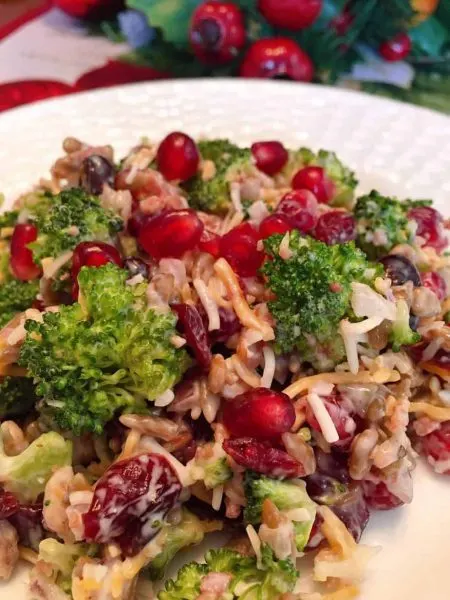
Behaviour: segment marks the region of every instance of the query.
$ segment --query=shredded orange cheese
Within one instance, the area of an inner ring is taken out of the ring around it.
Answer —
[[[396,382],[400,380],[400,375],[397,371],[386,368],[382,368],[373,373],[366,371],[361,371],[355,374],[347,372],[342,372],[322,373],[307,377],[300,378],[285,389],[284,393],[293,398],[304,392],[309,390],[315,385],[320,382],[325,382],[337,385],[341,384],[362,383],[371,383],[382,384],[390,382]]]
[[[238,280],[236,275],[229,264],[225,259],[221,258],[215,262],[214,267],[215,271],[224,284],[231,299],[233,307],[241,323],[245,326],[251,329],[255,329],[261,331],[264,341],[269,341],[275,338],[273,328],[255,314],[246,301]]]
[[[415,413],[416,412],[424,414],[433,420],[439,422],[450,421],[450,407],[446,407],[438,406],[422,401],[418,401],[414,402],[410,402],[409,407],[409,412]]]
[[[36,564],[38,561],[38,554],[29,548],[23,547],[24,546],[19,546],[19,555],[21,559],[26,561],[32,564]]]

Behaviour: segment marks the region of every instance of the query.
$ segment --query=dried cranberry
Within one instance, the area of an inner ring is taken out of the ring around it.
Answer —
[[[218,258],[220,255],[220,236],[217,234],[204,229],[201,235],[200,239],[198,243],[198,247],[202,252],[206,252],[210,254],[215,258]]]
[[[186,304],[173,304],[172,308],[177,314],[181,331],[185,337],[188,345],[193,351],[196,358],[201,368],[208,369],[210,365],[212,357],[208,341],[208,334],[204,323],[199,312],[196,307]]]
[[[138,548],[129,542],[139,533],[141,537],[140,546],[150,540],[158,531],[167,512],[174,507],[178,500],[182,489],[181,484],[173,468],[163,456],[156,454],[141,454],[114,463],[96,483],[92,502],[88,511],[83,515],[84,537],[88,542],[106,543],[116,540],[120,540],[125,550],[135,552]]]
[[[4,490],[0,487],[0,520],[9,518],[18,511],[19,507],[19,503],[16,497],[10,492]]]
[[[393,62],[402,60],[410,54],[412,46],[412,41],[408,34],[404,32],[400,32],[392,38],[383,42],[379,47],[379,53],[387,62]]]
[[[441,424],[440,428],[423,437],[420,439],[419,450],[421,454],[423,454],[434,469],[441,474],[450,475],[450,421],[446,421]],[[440,468],[439,463],[440,462],[444,464],[444,469]]]
[[[265,388],[256,388],[239,395],[225,403],[223,411],[223,423],[232,437],[241,437],[250,436],[256,439],[267,439],[278,438],[281,434],[289,431],[295,422],[295,412],[292,401],[286,394]]]
[[[198,169],[200,157],[197,147],[193,139],[184,133],[178,132],[172,132],[163,139],[159,146],[157,153],[157,159],[158,168],[165,178],[170,181],[177,180],[184,181],[194,176]]]
[[[80,186],[90,194],[98,195],[102,193],[104,184],[114,187],[115,175],[115,168],[112,162],[100,155],[92,155],[83,160],[80,172]]]
[[[72,289],[72,296],[75,301],[78,297],[78,285],[77,278],[80,271],[83,266],[92,267],[99,267],[109,263],[113,263],[121,267],[123,262],[119,252],[114,246],[103,242],[82,242],[76,246],[73,255],[71,272],[73,284]]]
[[[38,503],[26,505],[20,505],[17,512],[9,518],[9,520],[16,530],[18,534],[20,543],[37,551],[39,544],[46,536],[43,525],[43,505],[39,501]]]
[[[417,225],[416,235],[424,239],[425,241],[425,245],[433,247],[437,252],[441,252],[449,244],[444,232],[442,215],[438,211],[431,207],[427,206],[420,206],[411,209],[408,213],[408,218],[415,221]]]
[[[199,241],[204,228],[203,224],[193,209],[183,209],[181,210],[174,210],[161,213],[145,223],[142,228],[139,235],[139,243],[149,255],[158,260],[164,257],[180,257],[187,251],[195,248]]]
[[[428,288],[434,292],[440,301],[442,301],[446,298],[447,294],[447,287],[445,281],[441,275],[436,272],[427,272],[421,274],[422,285]]]
[[[277,206],[276,213],[281,215],[288,219],[292,226],[304,233],[310,232],[316,224],[317,220],[317,214],[318,206],[316,198],[312,192],[305,189],[294,190],[285,194]]]
[[[292,187],[298,190],[305,189],[311,191],[316,197],[319,203],[329,203],[334,194],[335,188],[334,184],[331,179],[329,179],[324,169],[319,166],[308,166],[299,170],[294,176],[292,182]]]
[[[251,149],[254,158],[258,169],[270,176],[274,175],[280,171],[288,161],[288,153],[285,147],[279,141],[264,141],[252,144]]]
[[[364,480],[362,484],[364,496],[369,507],[376,510],[389,510],[400,506],[404,504],[404,502],[388,490],[387,484],[382,481],[376,483],[372,481]]]
[[[28,244],[35,241],[38,236],[38,231],[35,225],[31,224],[17,224],[12,235],[10,249],[11,254],[10,261],[11,268],[15,277],[20,280],[25,281],[32,280],[38,278],[41,273],[41,269],[33,260],[33,256],[32,251],[28,248]]]
[[[340,447],[347,447],[355,435],[356,427],[355,421],[350,414],[347,409],[343,407],[336,396],[322,397],[323,403],[333,422],[339,435],[339,440],[333,445]],[[315,430],[321,432],[321,428],[309,404],[307,404],[306,411],[306,419],[310,427]]]
[[[332,210],[321,215],[315,228],[314,235],[315,238],[329,245],[340,244],[354,240],[356,237],[356,223],[354,217],[349,213],[336,210]]]
[[[284,234],[294,228],[291,222],[286,217],[281,214],[271,214],[264,219],[261,223],[259,229],[259,235],[261,239],[265,239],[273,235],[278,234]]]
[[[302,477],[305,473],[303,466],[284,451],[277,448],[272,447],[270,443],[258,441],[254,438],[246,437],[244,438],[228,439],[223,442],[223,448],[228,455],[231,456],[236,463],[244,467],[277,479]]]
[[[226,342],[230,337],[241,330],[241,324],[234,311],[219,307],[220,329],[209,332],[209,337],[212,343]]]
[[[245,222],[231,230],[220,239],[220,255],[227,260],[235,272],[244,277],[255,275],[262,264],[264,257],[264,253],[257,249],[259,238],[257,231],[247,222]]]

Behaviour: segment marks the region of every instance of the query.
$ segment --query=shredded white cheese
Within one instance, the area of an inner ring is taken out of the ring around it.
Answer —
[[[161,394],[154,402],[155,406],[160,407],[164,407],[170,404],[173,400],[175,396],[173,391],[171,390],[167,390]]]
[[[371,317],[369,318],[357,323],[352,323],[345,319],[341,320],[339,327],[339,331],[343,339],[348,363],[351,373],[355,374],[358,373],[359,368],[358,349],[358,344],[367,342],[367,333],[379,325],[383,322],[383,317]]]
[[[269,345],[265,345],[263,349],[264,363],[264,370],[261,379],[260,383],[261,387],[270,388],[272,384],[275,373],[276,363],[275,354],[273,349]]]
[[[216,486],[213,490],[212,499],[212,507],[216,512],[220,509],[224,492],[224,486],[222,485],[218,485],[220,486]]]
[[[230,182],[230,197],[232,204],[234,208],[238,214],[243,214],[243,208],[241,200],[241,196],[240,183],[238,182]]]
[[[182,485],[186,487],[194,483],[191,478],[188,469],[170,453],[166,450],[153,438],[149,436],[143,436],[140,441],[140,447],[145,451],[158,454],[163,455],[175,470]]]
[[[194,288],[195,288],[202,304],[207,314],[208,318],[208,330],[211,331],[216,330],[220,328],[220,317],[218,308],[217,304],[214,300],[210,295],[207,287],[204,281],[199,278],[195,278],[193,281]]]
[[[318,422],[325,440],[329,443],[333,443],[339,441],[339,436],[335,426],[321,398],[315,391],[311,390],[307,396],[307,400]]]
[[[262,567],[261,543],[261,541],[255,529],[251,524],[246,527],[246,532],[249,538],[249,540],[255,553],[257,560],[257,567],[260,568]]]

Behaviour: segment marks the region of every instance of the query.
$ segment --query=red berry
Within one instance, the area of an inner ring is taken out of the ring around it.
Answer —
[[[322,397],[323,403],[333,422],[339,435],[339,439],[334,445],[338,447],[348,446],[355,434],[356,428],[356,424],[354,420],[347,409],[343,407],[336,396]],[[309,404],[306,405],[306,420],[309,426],[316,431],[321,432],[321,428]]]
[[[283,234],[293,229],[293,226],[289,219],[282,214],[275,214],[268,215],[261,223],[259,229],[259,234],[261,239],[265,239],[275,234]]]
[[[284,451],[273,447],[269,443],[258,441],[249,437],[234,439],[228,439],[223,442],[223,448],[228,455],[231,456],[236,463],[246,468],[278,479],[303,477],[305,473],[303,465],[294,459]]]
[[[377,483],[367,480],[362,482],[364,496],[369,507],[376,510],[389,510],[400,506],[404,504],[404,502],[392,493],[389,490],[386,484],[382,481]]]
[[[257,249],[259,238],[257,231],[247,222],[245,222],[231,230],[220,239],[220,250],[221,256],[227,260],[235,272],[244,277],[256,275],[256,274],[262,263],[264,258],[264,253]]]
[[[158,169],[167,180],[171,181],[176,180],[185,181],[191,178],[197,173],[200,157],[197,147],[193,139],[184,133],[178,132],[172,132],[163,139],[158,148],[157,155],[157,159]]]
[[[203,252],[207,252],[217,259],[220,255],[220,236],[217,234],[204,229],[198,243],[198,248]]]
[[[240,71],[240,75],[244,77],[261,78],[286,78],[298,81],[311,81],[313,77],[314,69],[313,63],[307,54],[290,38],[281,38],[262,39],[255,42],[251,45],[241,65]]]
[[[163,456],[156,454],[141,454],[116,462],[105,472],[95,485],[94,496],[89,509],[83,516],[85,539],[90,542],[107,543],[114,540],[127,542],[126,537],[132,532],[142,537],[142,545],[151,539],[162,525],[165,515],[177,503],[182,487],[174,469]]]
[[[438,211],[431,207],[425,206],[412,208],[408,213],[408,218],[414,220],[417,224],[416,236],[419,236],[425,240],[425,245],[433,247],[437,252],[441,252],[449,244],[444,232],[442,215]]]
[[[251,149],[253,155],[256,161],[256,165],[258,169],[270,176],[274,175],[280,171],[288,161],[288,153],[285,147],[279,141],[264,141],[252,144]]]
[[[309,27],[316,20],[320,13],[322,8],[323,0],[259,0],[258,7],[260,11],[269,23],[277,27],[285,28],[294,31]]]
[[[246,37],[244,21],[242,13],[238,6],[230,2],[224,2],[218,1],[207,1],[199,5],[193,14],[191,23],[189,36],[192,49],[199,60],[207,64],[224,64],[235,58],[244,45]]]
[[[313,193],[306,189],[294,190],[285,194],[279,203],[276,210],[276,214],[280,214],[289,220],[292,226],[304,233],[310,232],[316,226],[318,206],[317,201]]]
[[[352,214],[345,212],[336,210],[332,210],[321,215],[315,228],[314,235],[315,238],[329,245],[346,243],[355,239],[356,237],[356,224]]]
[[[226,402],[223,411],[223,423],[232,437],[240,437],[251,436],[257,439],[267,439],[278,438],[281,434],[289,431],[295,422],[295,412],[292,401],[286,394],[265,388],[256,388],[237,396],[233,399]]]
[[[186,304],[175,304],[171,307],[177,314],[179,322],[179,329],[186,339],[187,344],[193,351],[196,359],[202,368],[208,369],[210,365],[212,357],[206,328],[203,320],[199,312],[196,307]]]
[[[334,30],[337,34],[337,35],[342,37],[346,34],[350,27],[353,21],[353,17],[348,10],[344,10],[344,11],[331,20],[330,25]]]
[[[204,228],[203,224],[193,209],[183,209],[181,210],[164,212],[156,216],[144,223],[139,234],[139,243],[149,255],[158,260],[164,257],[180,257],[187,251],[195,248],[199,241]]]
[[[384,41],[379,47],[379,53],[386,61],[391,62],[400,61],[409,55],[412,47],[412,42],[410,37],[404,32],[399,33],[389,40]]]
[[[140,211],[141,210],[135,210],[132,214],[127,223],[127,230],[130,235],[134,237],[139,237],[140,232],[145,224],[153,218],[153,215],[149,215]]]
[[[328,177],[322,167],[318,166],[308,166],[299,170],[294,176],[292,182],[292,187],[298,190],[305,189],[311,191],[316,197],[319,203],[329,203],[334,194],[335,187],[333,182]]]
[[[446,298],[447,294],[447,287],[445,281],[441,275],[436,272],[427,272],[421,274],[422,285],[432,290],[436,295],[441,302]]]
[[[38,236],[38,231],[35,225],[29,224],[16,224],[11,240],[10,251],[11,252],[10,261],[11,268],[15,277],[23,281],[33,280],[39,277],[41,273],[41,269],[33,260],[33,256],[32,251],[28,248],[28,244],[35,241]]]
[[[420,439],[419,448],[419,452],[425,456],[430,464],[438,473],[443,474],[450,475],[450,421],[446,421],[441,424],[440,428],[425,436]]]

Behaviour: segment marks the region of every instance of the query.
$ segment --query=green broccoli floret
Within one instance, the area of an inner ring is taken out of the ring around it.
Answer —
[[[421,337],[419,333],[411,329],[409,319],[410,316],[408,306],[405,300],[398,300],[396,304],[396,320],[393,322],[389,340],[392,344],[392,348],[394,352],[400,351],[402,346],[415,344],[421,340]]]
[[[80,557],[95,556],[98,550],[98,545],[92,544],[74,543],[76,544],[61,543],[52,538],[47,538],[40,542],[39,547],[39,559],[52,566],[55,583],[67,594],[71,595],[72,581],[72,574],[75,564]]]
[[[252,155],[250,149],[238,147],[225,139],[216,139],[214,140],[200,141],[197,145],[203,160],[211,160],[215,166],[215,173],[210,179],[204,180],[200,174],[189,180],[184,186],[188,194],[189,205],[197,209],[222,214],[226,212],[231,205],[230,192],[230,183],[252,175],[258,171],[252,162]]]
[[[407,213],[412,204],[411,202],[403,202],[395,198],[384,196],[373,190],[369,195],[362,196],[356,202],[354,213],[357,223],[357,245],[371,258],[377,258],[386,254],[395,246],[399,244],[411,243],[414,237],[414,230],[408,222]]]
[[[78,187],[62,191],[53,197],[48,194],[42,197],[42,201],[29,208],[30,213],[29,219],[35,222],[39,232],[37,240],[29,245],[33,252],[34,261],[39,264],[44,257],[57,257],[66,251],[74,249],[80,242],[89,240],[108,241],[122,228],[123,223],[121,218],[115,213],[102,207],[98,198],[90,195]]]
[[[8,227],[12,227],[16,224],[19,213],[18,209],[17,210],[9,211],[0,214],[0,229],[2,229]]]
[[[230,549],[211,550],[206,554],[205,559],[206,564],[191,563],[182,568],[179,572],[176,579],[168,581],[164,590],[158,594],[158,600],[195,600],[199,596],[201,583],[206,574],[222,572],[233,575],[224,597],[229,600],[277,600],[282,595],[293,590],[299,574],[290,560],[276,560],[269,546],[263,545],[261,551],[261,565],[258,569],[256,558],[244,556]]]
[[[5,454],[2,437],[0,433],[0,482],[5,489],[15,494],[22,502],[34,502],[45,489],[45,485],[55,469],[72,464],[72,443],[66,440],[56,432],[49,432],[41,435],[20,454],[16,456],[9,456]]]
[[[354,191],[358,183],[354,172],[340,161],[335,153],[321,149],[316,155],[312,150],[303,147],[297,150],[289,151],[289,159],[282,172],[290,182],[297,171],[307,166],[319,166],[323,168],[329,179],[334,183],[335,189],[330,204],[334,206],[339,206],[350,208],[353,206],[354,196]]]
[[[11,279],[0,285],[0,328],[5,325],[18,313],[30,308],[31,304],[35,300],[39,290],[39,281],[20,281],[15,279]]]
[[[5,376],[0,382],[0,419],[8,419],[26,415],[33,407],[37,400],[34,388],[35,387],[31,379],[24,377],[15,377]]]
[[[266,499],[270,499],[280,511],[298,508],[306,508],[311,516],[309,520],[294,523],[297,550],[302,551],[308,541],[309,537],[316,514],[316,505],[310,498],[307,493],[305,483],[300,480],[295,482],[289,481],[282,481],[269,478],[250,471],[246,471],[244,481],[244,487],[247,503],[244,512],[244,518],[247,523],[257,525],[261,523],[262,504]]]
[[[289,247],[292,255],[289,259],[282,259],[279,255],[279,248],[283,235],[274,235],[264,241],[265,251],[272,259],[265,262],[262,270],[267,279],[267,285],[277,298],[269,303],[270,310],[276,321],[276,350],[284,353],[297,349],[302,359],[311,363],[319,370],[327,369],[344,358],[345,354],[343,342],[340,336],[336,334],[340,320],[352,315],[350,302],[351,292],[351,283],[357,281],[371,285],[376,277],[384,274],[381,265],[369,263],[362,251],[356,248],[353,242],[329,246],[321,242],[308,237],[301,237],[297,230],[290,233]]]
[[[206,533],[214,531],[220,530],[222,525],[221,521],[204,521],[183,507],[181,521],[172,525],[165,525],[162,530],[162,535],[164,535],[163,549],[150,564],[146,571],[152,580],[162,579],[168,565],[177,553],[184,548],[193,545],[198,544],[203,540]]]
[[[58,312],[44,314],[42,323],[26,321],[27,336],[21,350],[19,363],[28,369],[36,384],[36,394],[42,398],[39,409],[51,416],[61,428],[72,430],[76,435],[86,430],[101,434],[104,426],[116,413],[125,411],[142,412],[146,410],[146,401],[155,399],[178,382],[189,365],[188,355],[184,349],[177,349],[170,340],[176,332],[174,314],[157,314],[152,310],[143,308],[138,302],[131,286],[126,285],[127,272],[111,264],[96,268],[82,268],[78,277],[82,304],[76,303],[70,306],[62,306]]]
[[[200,479],[208,489],[212,489],[224,483],[232,478],[233,474],[232,470],[228,464],[227,457],[220,444],[206,443],[197,452],[195,457],[188,465],[196,471],[196,479]]]

